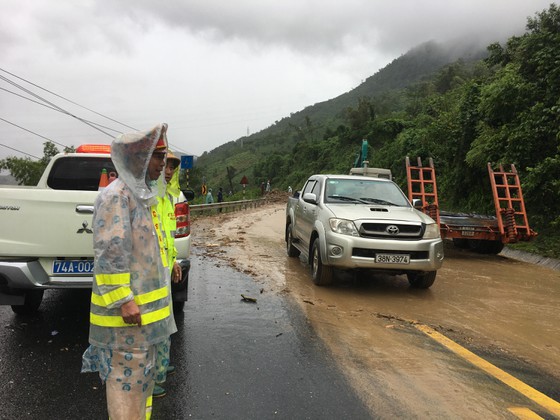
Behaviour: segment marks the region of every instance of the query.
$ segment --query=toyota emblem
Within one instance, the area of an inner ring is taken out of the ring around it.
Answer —
[[[391,235],[395,235],[399,234],[399,228],[395,225],[390,225],[386,227],[386,232]]]

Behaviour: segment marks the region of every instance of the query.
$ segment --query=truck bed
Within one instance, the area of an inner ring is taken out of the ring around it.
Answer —
[[[440,211],[440,222],[442,225],[453,226],[461,226],[484,227],[489,227],[493,229],[498,229],[498,222],[495,216],[483,215],[476,214],[470,213],[453,213],[444,211]]]

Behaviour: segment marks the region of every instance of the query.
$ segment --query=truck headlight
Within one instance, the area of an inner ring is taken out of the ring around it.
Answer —
[[[436,239],[440,237],[440,232],[438,224],[434,223],[430,224],[427,224],[425,230],[423,237],[423,239]]]
[[[331,230],[336,233],[353,236],[360,236],[355,225],[352,221],[344,219],[331,218],[329,219]]]

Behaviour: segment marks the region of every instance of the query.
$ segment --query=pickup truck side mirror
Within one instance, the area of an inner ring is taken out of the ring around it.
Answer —
[[[414,208],[421,210],[423,207],[423,203],[421,199],[415,198],[417,199],[413,199],[413,203],[412,203]]]
[[[190,202],[191,201],[194,199],[195,195],[194,191],[190,189],[185,189],[187,190],[182,190],[183,195],[185,196],[186,200]]]
[[[316,194],[312,193],[305,193],[303,196],[303,201],[313,204],[317,204],[317,198]]]

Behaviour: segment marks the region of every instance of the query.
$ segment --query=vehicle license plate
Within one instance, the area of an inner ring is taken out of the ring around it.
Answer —
[[[91,274],[93,271],[94,264],[93,260],[57,260],[53,262],[53,274]]]
[[[401,264],[409,264],[410,260],[410,255],[408,254],[376,254],[376,258],[375,259],[376,263]]]
[[[461,230],[461,235],[464,236],[474,236],[474,227],[462,227]]]

